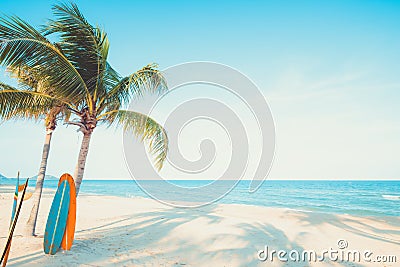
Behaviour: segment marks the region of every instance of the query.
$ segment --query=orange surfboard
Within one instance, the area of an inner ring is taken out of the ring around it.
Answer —
[[[72,176],[66,173],[62,175],[59,181],[59,184],[65,180],[67,181],[70,187],[70,202],[67,221],[65,230],[63,238],[61,244],[61,248],[65,250],[70,250],[73,243],[74,239],[76,220],[76,190],[74,180]]]

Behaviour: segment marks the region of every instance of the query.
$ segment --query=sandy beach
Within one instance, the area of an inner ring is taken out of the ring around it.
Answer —
[[[52,192],[47,190],[42,201],[39,217],[38,230],[39,237],[22,237],[23,230],[31,205],[29,200],[24,203],[13,241],[8,266],[173,266],[331,266],[399,266],[394,263],[362,262],[334,262],[327,259],[323,262],[298,262],[294,261],[282,262],[276,257],[272,260],[260,261],[257,254],[267,246],[269,251],[274,250],[300,251],[315,250],[319,255],[325,249],[338,249],[338,240],[345,240],[348,245],[347,249],[373,252],[371,259],[378,255],[396,255],[398,265],[400,260],[400,219],[396,217],[361,217],[304,212],[285,209],[229,204],[216,204],[194,209],[181,209],[169,207],[150,199],[81,195],[78,199],[78,215],[76,239],[71,251],[65,252],[60,251],[54,257],[43,254],[43,233],[52,198]],[[12,198],[12,193],[5,193],[0,196],[0,246],[4,248],[8,227]]]

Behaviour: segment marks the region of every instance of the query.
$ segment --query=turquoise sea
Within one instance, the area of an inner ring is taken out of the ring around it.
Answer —
[[[266,180],[256,193],[248,193],[249,181],[240,181],[236,187],[228,194],[216,203],[242,204],[273,207],[280,207],[313,212],[321,212],[370,216],[400,216],[400,181],[338,181],[282,180]],[[81,193],[107,195],[127,197],[133,198],[139,196],[144,197],[148,197],[133,180],[84,180],[81,187]],[[204,185],[211,181],[171,181],[181,186],[192,187]],[[44,184],[44,188],[56,189],[58,180],[46,180]],[[0,179],[0,185],[15,185],[15,179],[3,179]],[[159,190],[162,190],[161,184],[156,181],[146,181]],[[35,185],[35,180],[29,182],[30,187]],[[191,201],[196,202],[196,198]]]

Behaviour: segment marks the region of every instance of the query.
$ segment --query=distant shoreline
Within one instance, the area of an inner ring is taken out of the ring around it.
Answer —
[[[267,182],[255,193],[248,193],[249,181],[241,181],[229,194],[218,200],[216,204],[240,204],[248,206],[283,208],[297,211],[329,214],[350,214],[356,216],[379,218],[389,216],[400,217],[400,211],[397,207],[400,203],[400,181],[378,181],[374,182],[368,181],[271,181]],[[142,197],[148,199],[153,199],[148,195],[133,180],[83,180],[80,196],[114,196],[128,198]],[[149,181],[149,185],[161,193],[158,198],[164,202],[169,200],[176,203],[201,203],[201,200],[192,195],[177,199],[173,192],[164,192],[163,185],[155,181]],[[44,187],[45,195],[56,191],[58,180],[45,180]],[[175,181],[178,186],[189,187],[200,186],[208,181],[180,181]],[[15,180],[9,180],[7,185],[0,185],[0,192],[13,192]],[[31,180],[27,191],[34,191],[35,181]]]

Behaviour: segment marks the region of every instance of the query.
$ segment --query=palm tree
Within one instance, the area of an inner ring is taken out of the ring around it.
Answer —
[[[160,93],[167,90],[166,82],[155,64],[149,65],[127,77],[121,77],[110,65],[107,61],[109,46],[108,38],[103,30],[88,23],[75,4],[67,5],[54,5],[54,13],[58,19],[54,21],[50,21],[44,32],[45,35],[58,34],[61,40],[56,43],[49,42],[47,38],[28,24],[17,17],[12,17],[0,20],[0,64],[15,70],[19,68],[27,70],[39,81],[46,85],[41,92],[44,98],[61,100],[69,114],[67,120],[68,124],[77,125],[83,134],[83,139],[74,176],[78,193],[83,177],[90,139],[94,129],[100,124],[122,126],[125,131],[132,131],[144,141],[148,141],[150,150],[155,156],[155,165],[160,169],[166,157],[168,146],[168,139],[165,131],[162,126],[144,114],[124,109],[132,98],[141,98],[146,92],[155,93]],[[69,115],[75,117],[69,121]]]
[[[33,205],[29,219],[27,223],[26,232],[31,235],[35,235],[35,230],[36,222],[39,210],[40,202],[49,153],[52,135],[57,125],[57,120],[70,116],[65,104],[53,98],[49,95],[37,91],[35,87],[31,88],[36,90],[24,90],[13,88],[13,87],[0,82],[0,118],[4,120],[23,118],[22,119],[30,118],[36,120],[44,119],[46,128],[45,141],[43,146],[42,157],[34,193],[32,197]],[[20,76],[19,80],[20,82],[23,80]]]
[[[66,123],[76,125],[83,134],[82,142],[74,175],[76,186],[76,191],[78,195],[83,176],[91,137],[94,130],[99,124],[121,126],[126,131],[133,131],[137,137],[141,137],[143,141],[147,141],[150,150],[155,157],[155,166],[161,168],[167,154],[168,146],[168,140],[166,132],[163,127],[147,115],[125,109],[131,99],[141,98],[146,92],[155,93],[160,93],[167,90],[165,79],[157,69],[157,65],[151,64],[132,74],[127,77],[121,77],[110,65],[107,61],[109,49],[109,43],[106,33],[98,27],[94,27],[88,23],[75,4],[67,5],[63,4],[52,7],[57,20],[50,20],[43,34],[47,35],[56,34],[61,40],[56,44],[74,66],[84,84],[81,92],[79,109],[72,112],[74,118]]]
[[[45,128],[45,140],[43,146],[41,162],[32,199],[33,206],[25,229],[27,234],[31,235],[35,235],[35,230],[42,192],[44,179],[46,174],[46,168],[50,150],[50,146],[52,135],[57,125],[57,121],[70,117],[70,112],[67,107],[68,105],[61,100],[54,97],[43,92],[44,84],[36,80],[34,75],[32,75],[26,70],[7,68],[8,70],[19,83],[19,90],[11,86],[0,82],[0,118],[4,120],[17,119],[25,119],[44,120]]]
[[[79,108],[78,100],[84,86],[79,74],[71,63],[63,54],[59,47],[51,42],[32,26],[17,17],[0,18],[0,65],[5,66],[17,80],[21,88],[17,89],[3,83],[0,84],[0,114],[2,119],[21,118],[45,119],[46,133],[42,156],[33,199],[33,205],[26,230],[30,234],[35,235],[35,229],[49,152],[52,134],[56,127],[58,119],[68,118],[71,112]]]

